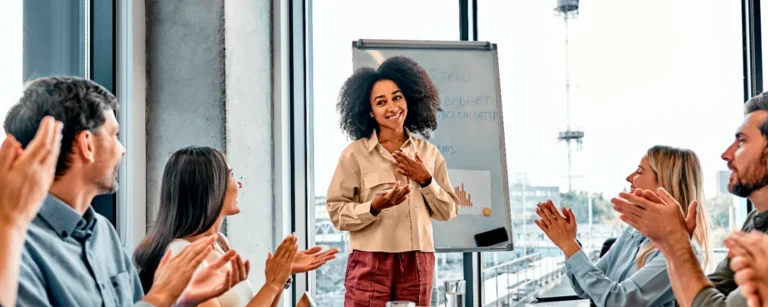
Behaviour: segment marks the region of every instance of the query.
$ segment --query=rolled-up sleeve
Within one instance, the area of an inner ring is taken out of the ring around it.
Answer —
[[[723,261],[720,262],[714,272],[713,272],[707,276],[712,283],[714,287],[708,287],[703,289],[695,296],[691,306],[693,307],[702,306],[713,306],[717,307],[722,306],[727,306],[726,301],[726,294],[736,290],[737,286],[734,280],[734,273],[730,268],[730,258],[726,257]]]
[[[667,272],[666,260],[660,252],[651,259],[639,270],[626,280],[620,282],[616,282],[607,277],[604,272],[591,263],[584,253],[580,250],[566,261],[566,265],[580,285],[581,290],[585,293],[599,306],[648,306],[656,302],[672,301],[674,297]]]
[[[425,199],[430,211],[431,217],[436,220],[445,221],[455,218],[458,214],[459,210],[459,200],[454,192],[449,178],[445,161],[438,150],[435,161],[434,174],[432,174],[432,180],[430,184],[425,187],[421,188],[421,192]]]
[[[364,228],[374,222],[378,218],[371,213],[371,201],[359,203],[354,200],[359,199],[361,176],[360,178],[359,168],[354,165],[348,157],[342,156],[339,160],[328,190],[326,203],[330,218],[334,226],[341,231],[357,231]]]
[[[691,305],[693,307],[701,306],[724,307],[726,306],[726,296],[722,293],[716,289],[712,287],[708,287],[701,290],[695,297]]]
[[[694,298],[691,307],[705,306],[728,306],[728,297],[732,292],[737,291],[738,286],[734,279],[735,272],[730,267],[730,257],[727,257],[719,263],[714,271],[707,276],[713,286],[702,289]],[[753,222],[754,217],[758,212],[754,209],[747,217],[745,222],[741,229],[742,232],[749,232],[754,229]]]

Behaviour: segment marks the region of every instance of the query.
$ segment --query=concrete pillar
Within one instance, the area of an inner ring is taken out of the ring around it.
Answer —
[[[235,170],[237,178],[244,182],[239,197],[241,213],[228,219],[227,228],[227,236],[237,250],[251,260],[251,273],[249,279],[256,285],[263,285],[265,281],[264,266],[268,251],[273,251],[278,243],[273,242],[275,222],[274,208],[281,205],[274,202],[274,150],[272,80],[271,0],[225,0],[226,38],[226,142],[228,161]]]
[[[250,279],[256,286],[264,283],[264,259],[273,246],[273,156],[271,50],[271,0],[146,0],[147,96],[146,116],[147,135],[147,225],[153,225],[156,214],[162,173],[168,157],[176,150],[190,145],[209,146],[225,151],[237,178],[245,184],[238,197],[242,213],[227,220],[226,232],[234,248],[253,264]]]

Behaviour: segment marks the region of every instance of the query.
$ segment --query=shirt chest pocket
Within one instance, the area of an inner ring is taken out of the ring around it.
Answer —
[[[382,192],[393,187],[395,183],[395,177],[392,170],[379,170],[377,171],[373,171],[367,174],[363,178],[363,187],[362,196],[365,201],[369,201],[374,199],[376,193]]]
[[[110,278],[108,287],[111,287],[115,296],[116,306],[132,306],[134,302],[133,301],[133,286],[131,282],[131,276],[130,271],[125,271],[115,275]]]

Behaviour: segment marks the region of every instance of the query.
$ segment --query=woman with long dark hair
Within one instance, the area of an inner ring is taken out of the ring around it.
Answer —
[[[365,68],[357,70],[342,86],[337,107],[341,116],[341,129],[354,141],[342,153],[327,194],[327,207],[332,221],[337,229],[350,232],[350,254],[347,268],[345,306],[382,306],[389,300],[412,301],[421,306],[429,305],[434,272],[435,252],[432,230],[432,219],[444,221],[457,217],[459,201],[450,182],[445,161],[437,148],[424,139],[413,137],[411,133],[418,133],[427,139],[437,126],[436,114],[440,110],[437,90],[424,69],[411,59],[397,56],[387,59],[377,69]]]
[[[242,184],[233,178],[233,170],[228,166],[224,154],[212,148],[206,147],[189,147],[180,150],[173,154],[166,165],[163,176],[157,222],[134,253],[134,257],[144,289],[148,291],[151,287],[155,271],[160,260],[167,250],[177,251],[203,237],[218,233],[225,217],[239,213],[237,194]],[[322,249],[318,247],[304,251],[297,251],[296,238],[294,234],[284,240],[273,256],[268,255],[266,277],[267,282],[255,296],[251,283],[246,279],[250,270],[250,263],[237,255],[225,269],[230,272],[232,289],[217,298],[204,303],[199,306],[263,306],[276,304],[290,275],[315,269],[334,257],[336,249],[318,253]],[[212,251],[202,266],[212,263],[229,253],[234,253],[224,234],[219,234],[219,239],[214,245]]]

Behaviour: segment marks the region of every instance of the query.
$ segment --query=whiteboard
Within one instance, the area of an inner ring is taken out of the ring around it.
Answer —
[[[438,127],[428,141],[437,147],[445,158],[451,182],[454,187],[463,187],[467,194],[472,200],[472,206],[461,206],[459,216],[452,220],[443,222],[433,220],[435,247],[440,252],[506,250],[513,250],[509,189],[507,169],[502,106],[496,45],[488,42],[450,41],[357,40],[353,42],[353,66],[355,70],[364,67],[376,68],[389,57],[400,55],[411,58],[421,65],[430,75],[439,92],[442,111],[438,113]],[[474,235],[502,227],[506,230],[509,241],[486,247],[478,247]],[[482,211],[490,208],[490,215],[486,216]]]

